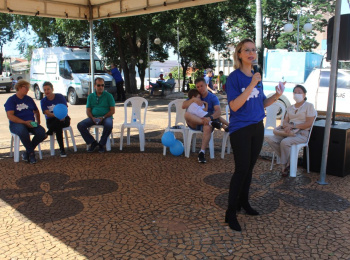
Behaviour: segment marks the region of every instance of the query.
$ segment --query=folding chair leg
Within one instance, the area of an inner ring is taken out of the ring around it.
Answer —
[[[211,140],[210,138],[209,144],[210,158],[213,159],[214,159],[214,141],[213,132],[211,135]]]
[[[55,155],[55,147],[54,149],[55,143],[54,145],[55,141],[55,138],[53,133],[51,136],[50,134],[50,155],[53,156]]]
[[[144,151],[145,143],[145,136],[143,127],[141,126],[139,130],[139,134],[140,146],[140,151]]]
[[[272,158],[270,169],[271,171],[273,169],[275,157],[275,153],[273,151]]]
[[[124,131],[124,127],[122,124],[121,128],[120,137],[120,150],[122,150],[123,146],[123,139]]]
[[[298,156],[298,152],[296,148],[296,145],[292,145],[291,147],[290,158],[290,177],[296,177],[297,167]]]

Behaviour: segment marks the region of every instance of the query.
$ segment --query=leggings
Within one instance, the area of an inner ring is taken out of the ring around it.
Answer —
[[[70,124],[70,120],[71,120],[69,116],[66,116],[63,122],[55,117],[47,118],[46,125],[47,123],[48,133],[50,134],[56,133],[56,136],[57,142],[59,145],[60,150],[64,150],[63,136],[63,132],[62,129],[69,126]]]
[[[264,128],[263,121],[246,126],[230,134],[230,140],[235,162],[235,171],[232,177],[230,184],[228,203],[228,211],[236,211],[237,205],[239,204],[244,205],[248,204],[249,190],[252,178],[252,172],[261,150],[264,138]]]

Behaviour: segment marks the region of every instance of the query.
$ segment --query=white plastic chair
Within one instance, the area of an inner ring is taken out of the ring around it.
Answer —
[[[309,134],[306,142],[305,143],[297,144],[291,146],[290,159],[290,177],[296,177],[297,169],[298,158],[299,152],[301,148],[306,147],[307,168],[307,173],[309,173],[309,147],[308,145],[312,130],[317,117],[317,112],[311,127],[310,128]],[[270,169],[272,170],[274,162],[275,153],[273,151],[272,161]]]
[[[148,106],[148,102],[145,98],[139,97],[133,97],[126,100],[124,104],[124,111],[125,113],[124,122],[121,127],[120,140],[120,150],[122,150],[123,146],[124,129],[127,128],[127,145],[130,145],[130,128],[137,128],[139,132],[140,151],[144,151],[145,143],[145,135],[144,130],[146,119],[146,114]],[[131,103],[131,112],[129,115],[129,121],[128,118],[128,104]],[[143,117],[142,114],[142,109],[143,111]],[[144,107],[142,107],[143,105],[144,103]]]
[[[231,146],[230,141],[228,141],[229,136],[229,132],[224,132],[222,143],[221,156],[222,159],[224,159],[225,153],[225,149],[227,145],[227,154],[230,154],[231,150]],[[226,114],[226,121],[229,121],[229,114],[230,108],[229,110],[229,105],[226,105],[226,110],[225,108]]]
[[[66,147],[68,148],[69,146],[69,142],[67,132],[69,131],[73,146],[74,150],[74,152],[77,152],[77,148],[76,146],[75,139],[72,128],[73,127],[69,126],[62,129],[63,131],[66,143]],[[51,156],[54,156],[55,154],[55,139],[54,135],[50,135],[50,152]]]
[[[276,128],[277,124],[276,126],[277,115],[280,110],[281,110],[282,115],[281,120],[281,122],[283,122],[285,113],[286,111],[285,105],[281,102],[278,101],[267,107],[266,108],[266,118],[265,125],[264,136],[273,136],[273,129]]]
[[[178,99],[171,101],[168,105],[168,126],[165,130],[164,132],[170,131],[173,132],[181,132],[183,136],[183,139],[184,149],[186,149],[188,127],[186,127],[186,122],[184,116],[186,110],[182,108],[182,104],[187,99]],[[175,114],[176,112],[175,119],[175,125],[172,125],[172,112],[171,110],[174,105],[175,107]],[[166,155],[166,150],[167,150],[166,146],[163,146],[163,155]],[[185,153],[186,155],[186,150]]]
[[[19,154],[20,140],[19,136],[13,133],[11,133],[11,138],[10,155],[11,157],[14,156],[14,162],[19,162]],[[39,153],[39,158],[42,159],[42,153],[40,143],[39,143],[37,147],[38,147]],[[29,134],[32,135],[32,133]]]
[[[99,142],[100,130],[100,128],[102,132],[104,127],[103,125],[94,125],[88,128],[90,132],[91,129],[94,129],[95,134],[95,138],[96,142]],[[113,146],[114,145],[113,132],[111,132],[111,133],[107,139],[106,146],[106,151],[111,151],[111,142]],[[87,148],[88,150],[88,145]]]
[[[191,142],[192,144],[192,152],[195,152],[196,144],[196,134],[202,134],[202,131],[194,130],[190,128],[188,129],[186,145],[185,150],[185,155],[188,159],[190,154]],[[214,157],[214,139],[213,135],[214,131],[211,133],[211,137],[209,142],[209,146],[210,158],[213,159]]]

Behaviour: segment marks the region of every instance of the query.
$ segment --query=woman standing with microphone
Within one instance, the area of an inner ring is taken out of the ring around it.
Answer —
[[[254,42],[250,39],[245,39],[238,44],[235,50],[234,57],[234,66],[235,70],[229,76],[226,83],[227,100],[230,108],[230,120],[229,124],[230,140],[235,162],[235,171],[232,177],[230,184],[228,203],[225,219],[231,229],[241,232],[241,227],[237,219],[236,213],[237,209],[242,207],[248,215],[260,215],[257,211],[250,206],[249,199],[249,190],[252,178],[252,172],[262,147],[264,136],[264,129],[263,120],[265,116],[264,108],[275,102],[282,94],[282,90],[276,87],[276,93],[272,96],[268,98],[264,95],[261,80],[261,74],[258,72],[254,73],[253,64],[257,57],[257,50]]]

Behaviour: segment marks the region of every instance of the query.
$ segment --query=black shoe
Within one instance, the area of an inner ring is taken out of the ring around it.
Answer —
[[[62,158],[67,157],[67,155],[65,151],[66,150],[61,150],[60,154],[60,158],[61,156]]]
[[[23,161],[29,162],[28,157],[28,156],[27,152],[23,152],[21,155]]]
[[[230,228],[237,231],[241,231],[241,227],[238,221],[236,216],[236,212],[228,211],[227,209],[225,217],[225,222],[228,223]]]
[[[242,204],[242,207],[248,215],[256,216],[259,215],[259,212],[252,208],[249,203],[245,203],[247,204]]]
[[[211,121],[211,123],[212,127],[220,130],[221,128],[221,123],[216,121]]]
[[[202,152],[201,151],[198,155],[198,162],[202,163],[206,163],[205,154]]]
[[[30,164],[35,164],[37,162],[35,157],[35,153],[34,152],[30,154],[29,155],[29,160]]]
[[[223,130],[226,132],[229,132],[229,127],[227,127]]]
[[[99,153],[104,153],[105,151],[105,147],[103,145],[99,144]]]
[[[91,143],[90,148],[89,146],[88,152],[94,152],[98,144],[96,141],[93,141],[93,143]]]

